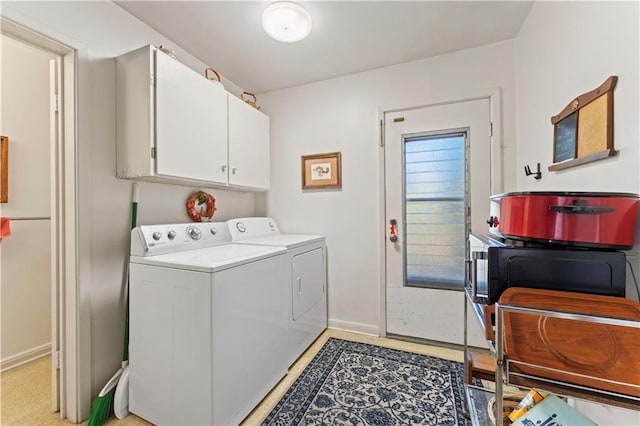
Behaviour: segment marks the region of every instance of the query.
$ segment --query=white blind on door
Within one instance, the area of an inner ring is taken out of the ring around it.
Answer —
[[[404,149],[405,191],[405,273],[407,285],[423,285],[433,287],[462,288],[464,279],[464,264],[466,241],[465,160],[465,133],[449,134],[405,139]]]

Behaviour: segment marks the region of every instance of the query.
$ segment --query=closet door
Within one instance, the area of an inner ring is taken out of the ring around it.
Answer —
[[[227,184],[227,94],[222,86],[210,81],[162,52],[156,51],[156,64],[155,77],[156,83],[155,116],[156,135],[155,139],[156,155],[156,175],[167,176]]]

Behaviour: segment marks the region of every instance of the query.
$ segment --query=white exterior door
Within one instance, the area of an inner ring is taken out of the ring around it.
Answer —
[[[457,344],[463,344],[464,260],[466,252],[466,234],[471,231],[482,232],[490,195],[490,102],[488,98],[401,111],[385,113],[385,125],[386,261],[386,333]],[[484,347],[484,337],[474,317],[468,322],[470,344]],[[456,242],[453,246],[440,245],[441,240],[450,239],[454,233]],[[453,175],[445,173],[450,168],[459,168]],[[422,217],[423,223],[415,224],[416,216]],[[391,237],[392,222],[397,240]],[[435,199],[435,204],[426,205]]]

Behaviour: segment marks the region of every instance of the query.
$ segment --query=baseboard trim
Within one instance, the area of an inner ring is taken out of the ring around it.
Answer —
[[[47,355],[51,353],[51,345],[52,344],[48,343],[6,358],[0,361],[0,373],[10,369],[26,363],[30,362],[39,358]]]
[[[380,331],[378,327],[367,324],[352,322],[336,320],[331,320],[331,318],[328,322],[328,327],[332,329],[362,334],[379,337],[380,335]]]

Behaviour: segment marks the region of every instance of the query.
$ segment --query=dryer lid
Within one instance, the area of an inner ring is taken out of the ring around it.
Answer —
[[[268,245],[284,247],[288,249],[299,247],[307,244],[318,243],[324,243],[326,237],[319,235],[284,234],[280,234],[274,235],[246,239],[241,242],[243,243],[249,244]]]

